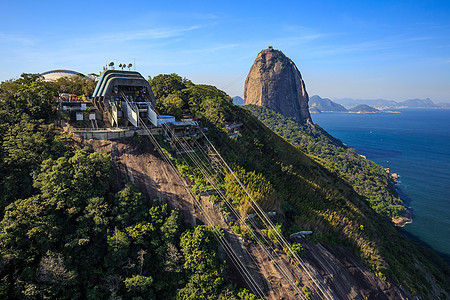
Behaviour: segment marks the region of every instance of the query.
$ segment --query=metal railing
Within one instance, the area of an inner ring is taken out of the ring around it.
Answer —
[[[144,129],[142,127],[128,126],[126,127],[120,127],[102,128],[71,128],[70,131],[75,132],[79,132],[88,131],[86,132],[93,131],[123,131],[136,130],[140,130]]]

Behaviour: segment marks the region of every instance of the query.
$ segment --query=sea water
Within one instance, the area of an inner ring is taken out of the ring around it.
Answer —
[[[344,113],[324,113],[312,115],[313,121],[335,137],[339,139],[348,147],[355,148],[357,152],[385,168],[389,168],[391,173],[398,173],[400,177],[399,183],[396,187],[406,205],[412,208],[413,214],[413,222],[405,226],[402,231],[417,241],[437,251],[448,261],[450,257],[450,110],[404,109],[397,113],[360,114]]]

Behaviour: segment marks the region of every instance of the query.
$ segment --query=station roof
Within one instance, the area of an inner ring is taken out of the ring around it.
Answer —
[[[133,71],[112,70],[108,70],[103,72],[100,77],[92,97],[94,98],[99,97],[107,97],[111,95],[114,86],[134,86],[146,88],[150,99],[153,103],[156,101],[151,88],[148,82],[139,72]]]
[[[51,81],[56,80],[63,77],[72,77],[76,76],[87,77],[83,74],[75,71],[69,70],[57,69],[59,70],[52,70],[39,74],[42,76],[43,76],[45,81]]]

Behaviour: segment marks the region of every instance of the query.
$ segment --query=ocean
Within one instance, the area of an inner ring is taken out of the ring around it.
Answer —
[[[396,187],[402,199],[406,205],[412,208],[413,214],[413,222],[400,229],[400,232],[433,249],[439,253],[448,261],[450,257],[450,110],[404,109],[397,114],[391,113],[367,114],[333,113],[312,114],[313,121],[335,137],[339,139],[347,146],[356,149],[358,153],[386,168],[390,168],[390,173],[398,173],[400,177],[399,183]]]

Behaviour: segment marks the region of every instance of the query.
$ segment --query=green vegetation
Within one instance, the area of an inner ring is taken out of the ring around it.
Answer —
[[[427,278],[434,278],[444,289],[448,289],[448,283],[445,279],[450,273],[447,265],[437,256],[399,235],[385,218],[374,212],[371,206],[384,216],[396,216],[404,209],[402,204],[389,182],[386,174],[381,167],[360,157],[352,149],[347,149],[337,140],[328,135],[318,127],[310,127],[309,131],[297,137],[300,141],[296,147],[267,128],[246,110],[232,105],[230,97],[219,97],[217,105],[211,107],[207,115],[201,109],[201,105],[211,98],[207,92],[215,91],[215,87],[205,86],[194,86],[186,90],[203,90],[204,98],[196,97],[194,101],[181,97],[185,102],[185,109],[200,120],[203,126],[207,126],[209,137],[231,166],[251,194],[257,195],[258,201],[267,209],[281,207],[283,212],[276,221],[282,224],[283,235],[298,229],[315,231],[312,238],[330,245],[346,245],[352,247],[363,262],[381,277],[386,277],[409,288],[413,294],[428,294],[431,284]],[[237,139],[228,138],[223,123],[243,121],[242,136]],[[234,191],[231,183],[227,188],[227,194],[238,200],[240,212],[251,210],[245,197]],[[425,272],[416,272],[414,264],[421,265]],[[194,181],[196,186],[202,179],[199,175]],[[191,165],[185,168],[195,173],[195,168]],[[296,134],[296,130],[286,127],[289,133]],[[345,166],[346,174],[339,170],[341,165]],[[217,115],[224,116],[217,122]],[[173,92],[183,95],[181,90]],[[265,184],[251,184],[259,181]]]
[[[308,286],[303,286],[302,290],[306,299],[310,299],[311,297],[311,295],[307,287]]]
[[[376,212],[389,217],[398,217],[405,209],[395,189],[390,182],[387,174],[382,167],[362,157],[356,153],[354,149],[345,147],[341,142],[332,137],[317,125],[306,124],[300,125],[291,118],[287,118],[267,108],[259,106],[250,105],[245,107],[269,128],[303,151],[311,155],[311,157],[348,182],[358,193],[366,198],[370,205]]]
[[[210,124],[217,126],[223,126],[225,121],[230,118],[231,107],[233,106],[231,98],[224,92],[213,86],[207,85],[194,85],[191,81],[176,74],[161,74],[149,79],[149,81],[156,98],[157,107],[163,115],[172,113],[176,116],[181,116],[180,109]]]
[[[275,224],[274,228],[271,228],[267,230],[262,230],[262,231],[273,243],[278,244],[277,234],[278,235],[282,233],[282,224],[277,223],[279,224]]]
[[[167,114],[175,116],[178,119],[182,117],[182,110],[183,102],[181,98],[180,97],[173,94],[171,94],[166,97],[163,100],[161,104],[164,107]]]
[[[61,135],[53,124],[55,105],[52,99],[59,89],[56,84],[37,81],[34,75],[24,75],[21,79],[0,84],[0,176],[2,206],[0,226],[0,294],[2,298],[18,299],[65,298],[183,299],[255,299],[248,291],[236,289],[227,282],[224,264],[211,228],[200,226],[189,228],[182,224],[177,211],[168,209],[166,204],[148,200],[131,184],[113,187],[114,172],[111,157],[86,149],[75,149],[66,135]],[[381,278],[385,277],[408,288],[413,294],[431,297],[432,281],[448,291],[449,268],[437,255],[400,236],[385,219],[372,209],[374,202],[389,201],[380,212],[393,216],[395,200],[370,198],[365,199],[349,183],[351,174],[357,178],[359,173],[341,174],[334,162],[325,160],[325,155],[357,157],[350,149],[336,150],[340,143],[329,137],[326,141],[314,136],[323,137],[324,132],[316,127],[310,128],[312,137],[301,136],[306,142],[294,146],[265,126],[247,110],[234,106],[230,97],[215,87],[204,85],[195,85],[175,74],[157,76],[151,81],[159,104],[171,94],[182,99],[182,110],[197,118],[208,130],[208,135],[249,191],[264,208],[278,211],[276,220],[279,232],[285,235],[299,229],[315,231],[311,239],[330,245],[344,245],[349,247]],[[181,173],[192,180],[195,189],[202,190],[209,188],[205,180],[191,164],[171,155]],[[244,213],[252,209],[248,200],[229,185],[227,191]],[[224,125],[235,120],[243,123],[242,135],[236,139],[228,138]],[[386,177],[379,177],[375,183],[386,189]],[[348,170],[352,170],[352,164],[362,163],[348,159]],[[319,150],[313,155],[316,142]],[[301,247],[297,245],[295,249],[301,253]]]
[[[417,245],[398,234],[386,219],[375,212],[368,204],[367,200],[356,193],[351,185],[340,177],[336,171],[322,159],[318,158],[313,159],[302,151],[303,147],[294,146],[262,124],[248,111],[239,107],[233,107],[234,112],[229,114],[245,124],[239,139],[229,139],[221,128],[209,128],[209,136],[230,165],[236,170],[240,168],[264,177],[272,185],[272,190],[264,196],[276,199],[276,207],[282,207],[283,213],[277,221],[283,224],[284,234],[292,232],[291,227],[314,231],[312,238],[330,245],[346,245],[352,247],[361,260],[375,272],[409,288],[413,294],[427,294],[431,286],[427,278],[433,278],[445,289],[449,289],[447,278],[450,274],[449,266],[435,254]],[[417,272],[415,266],[420,265],[426,272]],[[383,177],[378,181],[382,184],[387,182],[387,178]],[[252,188],[248,187],[251,193]]]
[[[60,78],[53,82],[57,87],[59,93],[67,93],[74,94],[79,96],[83,95],[87,97],[91,97],[95,89],[97,83],[94,76],[89,75],[89,77],[85,78],[81,76],[65,77]]]
[[[166,204],[146,199],[132,183],[116,188],[112,183],[115,177],[113,162],[108,155],[97,153],[87,148],[75,149],[69,137],[61,133],[53,123],[56,103],[53,98],[60,89],[56,82],[48,83],[37,81],[37,75],[24,74],[21,79],[0,84],[0,198],[1,202],[0,227],[0,299],[108,299],[255,299],[254,295],[245,290],[238,290],[226,280],[226,267],[211,228],[203,226],[188,229],[182,222],[177,210],[169,210]]]
[[[301,243],[293,243],[291,246],[292,251],[297,255],[299,256],[305,253],[306,250],[304,248]],[[288,255],[292,256],[292,253],[288,252]]]

